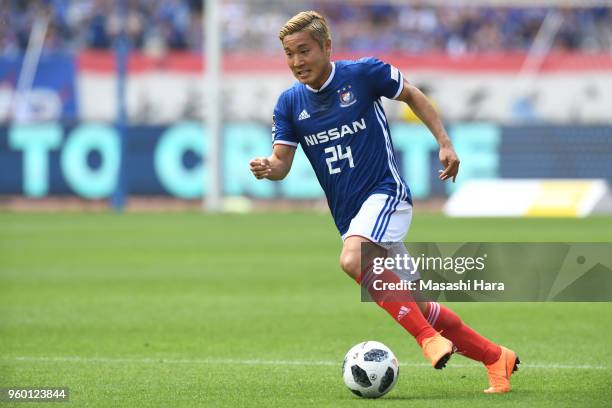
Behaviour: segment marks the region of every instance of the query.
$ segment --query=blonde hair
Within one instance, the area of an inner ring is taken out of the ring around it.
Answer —
[[[296,33],[301,31],[305,31],[309,32],[313,39],[319,43],[321,49],[324,49],[325,42],[332,39],[329,27],[324,17],[316,11],[304,11],[297,14],[287,21],[281,29],[279,33],[279,38],[282,42],[285,36]]]

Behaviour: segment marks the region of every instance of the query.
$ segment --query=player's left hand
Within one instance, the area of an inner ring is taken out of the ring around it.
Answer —
[[[444,146],[440,148],[439,157],[440,161],[444,167],[444,170],[441,170],[439,174],[439,179],[443,181],[451,178],[454,183],[458,173],[459,167],[460,162],[458,157],[452,146]]]

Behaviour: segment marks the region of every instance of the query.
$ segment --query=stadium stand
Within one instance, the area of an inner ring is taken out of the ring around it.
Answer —
[[[443,52],[457,54],[503,51],[524,51],[529,48],[549,8],[543,7],[508,7],[407,5],[378,3],[350,3],[313,1],[299,4],[301,8],[317,9],[330,18],[336,50],[363,51],[403,51],[413,53]],[[32,1],[10,0],[0,2],[0,20],[9,23],[0,25],[0,54],[16,53],[25,49],[33,19],[39,12],[48,15],[51,21],[45,44],[49,50],[109,49],[118,31],[118,17],[114,2],[102,0],[60,0]],[[156,52],[160,50],[202,50],[202,2],[198,0],[129,0],[128,5],[128,33],[134,48]],[[278,45],[276,37],[270,33],[270,27],[280,27],[287,17],[297,10],[292,2],[266,1],[252,2],[223,2],[224,48],[229,51],[252,50],[275,51]],[[608,7],[572,7],[562,9],[563,23],[553,45],[552,51],[612,51],[612,9]]]

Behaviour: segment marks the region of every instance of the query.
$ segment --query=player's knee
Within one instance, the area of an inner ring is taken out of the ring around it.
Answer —
[[[346,253],[342,253],[340,260],[340,265],[343,271],[354,279],[355,279],[359,276],[361,272],[360,267],[361,262],[360,257],[350,252]]]

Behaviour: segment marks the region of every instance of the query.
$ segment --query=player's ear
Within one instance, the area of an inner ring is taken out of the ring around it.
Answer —
[[[325,42],[324,46],[324,50],[327,57],[330,58],[331,56],[331,39],[327,39]]]

